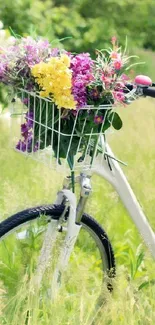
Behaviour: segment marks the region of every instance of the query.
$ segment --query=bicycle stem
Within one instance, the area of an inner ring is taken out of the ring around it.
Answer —
[[[80,182],[81,190],[80,197],[79,201],[77,205],[76,216],[76,223],[79,224],[81,224],[80,223],[84,210],[86,204],[90,194],[91,194],[92,190],[90,178],[89,176],[82,173],[80,175]]]

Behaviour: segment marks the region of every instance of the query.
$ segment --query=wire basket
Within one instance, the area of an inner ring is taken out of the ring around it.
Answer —
[[[101,138],[110,127],[112,123],[112,119],[114,112],[112,105],[105,105],[97,107],[91,106],[86,106],[78,111],[59,109],[56,106],[49,98],[44,98],[35,93],[22,89],[18,89],[16,93],[16,98],[12,99],[11,110],[12,123],[11,136],[12,147],[24,155],[43,162],[53,169],[65,170],[69,168],[73,171],[78,169],[85,170],[92,168],[94,166],[97,156],[100,155],[102,160],[104,156],[104,149],[101,145]],[[92,115],[93,117],[93,124],[92,121]]]

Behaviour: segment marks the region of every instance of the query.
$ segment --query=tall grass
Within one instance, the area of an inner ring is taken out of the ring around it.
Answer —
[[[51,302],[46,295],[42,296],[34,290],[33,284],[26,277],[19,282],[17,292],[14,296],[13,291],[9,290],[9,277],[8,285],[1,280],[0,285],[0,324],[22,325],[26,324],[37,325],[41,324],[50,325],[64,324],[69,325],[114,324],[153,324],[155,320],[155,295],[154,276],[155,264],[136,229],[116,193],[106,181],[93,177],[93,193],[92,198],[87,208],[87,212],[94,216],[105,228],[113,244],[117,263],[117,275],[114,285],[114,291],[111,295],[105,288],[102,303],[95,306],[95,297],[87,295],[84,280],[80,289],[80,295],[69,295],[67,290],[60,291],[58,298],[55,302]],[[129,166],[123,168],[154,229],[155,229],[155,186],[154,182],[155,176],[155,101],[148,99],[143,99],[125,108],[121,108],[121,113],[124,123],[124,128],[110,136],[109,141],[117,157],[127,162]],[[0,219],[2,220],[15,212],[27,207],[42,203],[53,202],[57,191],[61,185],[62,176],[54,173],[41,164],[28,160],[11,150],[9,146],[9,120],[3,116],[0,121]],[[12,247],[11,257],[13,258],[14,247]],[[87,256],[85,256],[85,264],[88,265]],[[0,274],[3,267],[0,262]],[[16,269],[12,268],[12,272],[16,272]],[[77,267],[76,273],[80,272]]]

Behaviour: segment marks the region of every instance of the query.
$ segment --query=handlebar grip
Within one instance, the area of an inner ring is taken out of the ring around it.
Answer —
[[[155,88],[143,88],[143,93],[145,96],[149,96],[150,97],[155,98]]]

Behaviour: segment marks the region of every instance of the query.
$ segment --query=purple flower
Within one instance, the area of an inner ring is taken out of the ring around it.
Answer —
[[[25,89],[29,91],[33,91],[34,89],[34,83],[32,82],[28,82],[25,88]]]
[[[32,152],[33,151],[32,148],[32,140],[33,142],[32,135],[31,137],[27,139],[27,152]]]
[[[75,110],[70,111],[72,112],[73,116],[75,116],[79,113],[77,112],[79,111]]]
[[[16,39],[14,45],[8,46],[4,53],[0,53],[0,79],[6,84],[13,85],[14,87],[21,84],[23,78],[26,82],[25,88],[29,90],[29,91],[34,90],[35,86],[35,82],[31,74],[31,67],[39,62],[44,61],[51,56],[51,47],[50,43],[46,40],[40,40],[42,39],[35,40],[31,37],[25,37],[18,39]],[[3,77],[5,73],[5,78]]]
[[[32,133],[33,125],[33,112],[28,112],[25,114],[25,118],[26,122],[22,124],[21,125],[21,134],[23,138],[23,140],[20,139],[16,146],[16,150],[17,149],[23,152],[36,152],[39,148],[39,144],[38,140],[37,142],[33,144],[33,131]]]
[[[51,56],[54,57],[58,56],[60,52],[61,51],[57,48],[53,48],[50,53]]]
[[[71,58],[71,65],[70,67],[72,71],[72,92],[74,96],[75,101],[77,101],[77,108],[81,108],[85,106],[87,102],[87,95],[86,88],[92,79],[92,72],[93,62],[90,57],[91,56],[87,53],[83,53],[75,56]]]
[[[50,47],[50,44],[48,40],[39,40],[38,43],[38,48],[43,50]]]
[[[26,123],[22,124],[21,125],[21,132],[23,133],[28,131],[28,127]]]
[[[90,93],[89,94],[91,98],[91,99],[96,100],[100,98],[100,94],[98,90],[95,88],[96,89],[91,89]]]
[[[39,142],[37,141],[34,145],[33,142],[33,138],[31,135],[31,139],[30,137],[27,141],[27,152],[36,152],[39,148]]]
[[[24,140],[27,140],[30,136],[31,138],[32,132],[28,131],[30,130],[29,124],[28,126],[28,123],[25,123],[21,125],[21,134],[24,138]]]
[[[29,118],[33,119],[33,112],[27,112],[26,115],[26,119]]]
[[[23,104],[27,105],[28,103],[28,98],[24,98],[22,101]]]
[[[40,40],[36,41],[30,37],[26,37],[28,38],[23,38],[21,43],[23,48],[24,48],[25,53],[24,57],[25,61],[28,65],[28,66],[32,66],[35,64],[40,62],[44,57],[48,56],[48,49],[50,45],[48,41],[46,40]]]
[[[25,119],[26,119],[28,129],[33,128],[33,121],[34,123],[33,118],[33,112],[27,112],[26,115]]]
[[[0,62],[0,79],[3,80],[5,76],[7,65],[5,62]]]
[[[34,152],[38,151],[39,147],[39,142],[37,141],[33,149]]]
[[[16,149],[21,150],[19,151],[25,152],[26,150],[26,143],[24,141],[20,140],[19,141],[16,146]]]
[[[26,123],[22,124],[21,127],[21,134],[24,138],[24,140],[26,140],[32,137],[32,133],[31,129],[33,128],[33,120],[30,119],[30,117],[33,118],[33,113],[31,112],[27,112],[26,115],[25,120],[26,118]]]
[[[27,152],[29,153],[33,151],[34,152],[36,152],[39,148],[39,142],[37,141],[35,145],[32,147],[33,142],[33,138],[32,137],[26,140],[28,141],[23,140],[25,141],[23,141],[20,139],[16,146],[16,149],[21,151],[23,152]]]
[[[101,116],[96,115],[94,118],[95,125],[96,124],[101,124],[103,121],[103,117]]]
[[[26,142],[27,139],[30,139],[32,136],[32,131],[27,130],[27,131],[21,133],[21,134]]]

